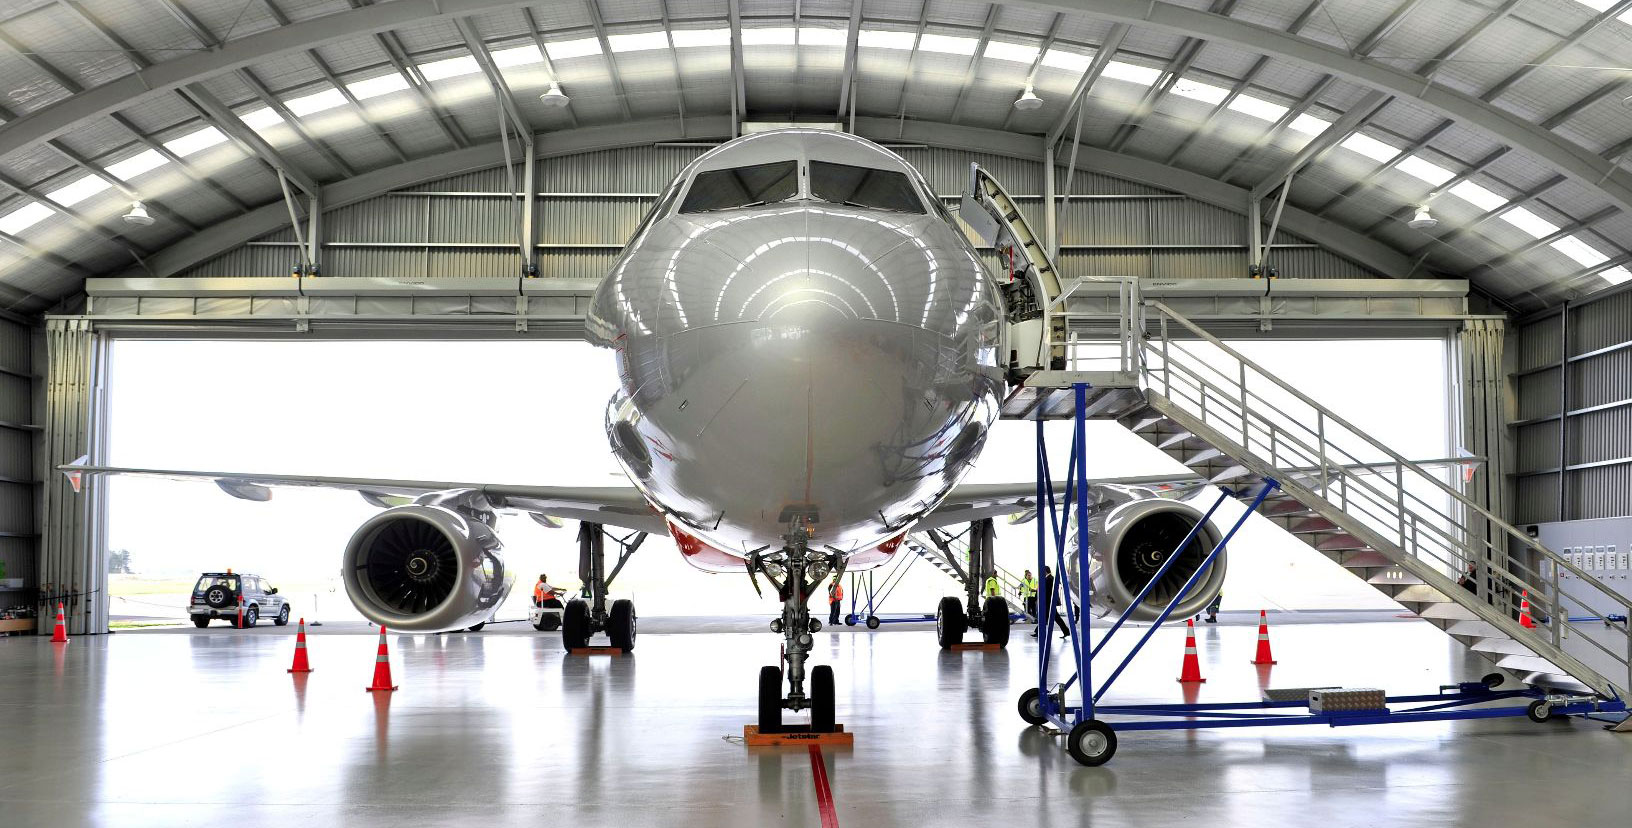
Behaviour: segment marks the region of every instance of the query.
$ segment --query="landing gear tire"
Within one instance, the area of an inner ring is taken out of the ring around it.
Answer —
[[[608,623],[608,633],[611,646],[620,649],[626,653],[632,651],[635,644],[637,619],[633,602],[627,599],[621,599],[613,602],[610,611]]]
[[[1041,696],[1038,688],[1033,687],[1026,690],[1019,699],[1018,708],[1020,717],[1030,725],[1041,725],[1047,722],[1040,700]]]
[[[191,619],[196,628],[205,628],[209,625],[210,621],[209,617],[196,616]]]
[[[982,610],[982,632],[985,643],[998,645],[1002,649],[1008,643],[1010,632],[1009,610],[1006,600],[1000,597],[990,597],[985,600]]]
[[[963,605],[959,598],[947,596],[941,600],[937,613],[937,640],[943,650],[962,643],[964,633],[967,627],[967,620]]]
[[[468,627],[466,631],[471,632],[478,632],[484,628],[487,622],[483,621],[485,622],[480,622],[470,627]]]
[[[1107,723],[1091,719],[1080,722],[1072,728],[1067,737],[1067,749],[1070,755],[1082,765],[1093,767],[1105,764],[1114,756],[1117,746],[1117,740],[1113,730]]]
[[[869,616],[865,623],[868,629],[873,630],[877,630],[880,626],[881,623],[879,618],[875,616]]]
[[[1545,700],[1536,700],[1529,705],[1527,709],[1527,715],[1530,720],[1537,723],[1543,723],[1553,718],[1551,705]]]
[[[275,626],[287,626],[290,616],[290,607],[285,603],[274,620]]]
[[[834,675],[831,665],[818,665],[811,669],[810,679],[811,693],[811,731],[821,733],[829,733],[834,731],[836,722],[836,699]]]
[[[567,601],[563,612],[562,625],[562,639],[564,648],[568,651],[587,647],[590,635],[589,611],[587,603],[578,599]]]
[[[758,689],[759,733],[779,733],[782,729],[782,698],[781,694],[782,678],[782,671],[777,666],[763,666],[760,671]]]

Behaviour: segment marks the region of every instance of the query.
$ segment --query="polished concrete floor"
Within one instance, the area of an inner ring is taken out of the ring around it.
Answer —
[[[335,632],[311,636],[312,675],[288,676],[294,627],[244,634],[223,627],[183,634],[127,632],[52,645],[42,636],[0,639],[0,826],[470,826],[821,825],[811,757],[804,748],[748,749],[739,742],[751,714],[756,669],[775,658],[777,642],[770,634],[644,635],[631,657],[567,657],[552,634],[391,635],[396,694],[365,694],[378,636]],[[1538,725],[1521,718],[1338,729],[1310,727],[1123,734],[1116,759],[1104,768],[1080,768],[1054,740],[1017,719],[1014,701],[1035,674],[1035,641],[1020,632],[1008,652],[942,653],[927,630],[886,629],[873,634],[820,634],[816,658],[837,668],[840,720],[857,734],[855,747],[824,753],[839,825],[1351,826],[1627,826],[1632,809],[1632,735],[1610,733],[1591,720]],[[1398,693],[1431,692],[1442,682],[1479,676],[1486,668],[1425,622],[1287,624],[1272,631],[1279,665],[1262,671],[1249,665],[1255,637],[1252,625],[1201,627],[1202,700],[1246,700],[1265,687],[1372,686]],[[1112,691],[1114,700],[1181,700],[1177,676],[1183,628],[1161,630]]]

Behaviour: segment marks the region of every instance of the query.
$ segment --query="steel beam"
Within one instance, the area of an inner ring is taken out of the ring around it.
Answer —
[[[1033,84],[1043,58],[1054,43],[1065,19],[1064,12],[1056,12],[1047,33],[1039,46],[1037,55],[1033,60],[1027,72],[1025,84],[1029,86]],[[1019,111],[1011,107],[1006,116],[1002,127],[1002,131],[1008,131]]]
[[[523,116],[513,94],[472,22],[463,18],[455,18],[454,24],[481,71],[488,81],[503,112],[525,144],[530,146],[532,142],[532,128]],[[603,49],[605,44],[603,36]]]
[[[1256,144],[1241,151],[1218,177],[1227,181],[1233,178],[1235,173],[1260,152],[1274,144],[1296,118],[1311,108],[1321,95],[1325,93],[1335,81],[1335,77],[1327,73],[1318,79],[1302,97],[1281,116],[1259,140]]]
[[[1172,164],[1190,147],[1197,141],[1210,133],[1220,115],[1229,109],[1230,105],[1246,91],[1271,60],[1266,56],[1260,56],[1242,77],[1235,82],[1224,99],[1214,106],[1200,124],[1186,136],[1176,148],[1168,154],[1163,163]]]
[[[1495,270],[1512,262],[1527,253],[1550,245],[1584,230],[1588,229],[1605,220],[1620,214],[1620,208],[1609,206],[1562,227],[1554,232],[1511,249],[1480,263],[1470,270]]]
[[[859,49],[859,32],[862,19],[862,0],[851,0],[851,5],[847,33],[846,47],[841,78],[841,86],[836,113],[836,117],[843,119],[847,113],[847,109],[850,105],[851,88]]]
[[[1509,148],[1498,148],[1464,169],[1453,177],[1435,188],[1434,193],[1443,193],[1460,184],[1471,179],[1510,152]],[[1369,235],[1378,232],[1387,222],[1395,220],[1406,220],[1413,214],[1417,205],[1408,203],[1400,206],[1382,218],[1363,229],[1362,232]]]
[[[1548,180],[1493,210],[1483,214],[1470,222],[1466,223],[1442,237],[1431,237],[1429,241],[1409,252],[1411,256],[1426,256],[1426,251],[1436,244],[1452,245],[1484,223],[1501,216],[1512,210],[1525,205],[1539,198],[1546,193],[1564,182],[1566,178],[1560,175]]]
[[[300,117],[295,115],[248,67],[237,70],[237,76],[251,91],[259,101],[274,111],[297,136],[343,176],[348,177],[356,175],[356,171],[339,156],[327,142],[314,135],[308,130]],[[192,89],[201,89],[203,85],[195,85]]]
[[[1162,97],[1166,95],[1191,67],[1206,44],[1200,38],[1189,38],[1181,47],[1154,84],[1147,88],[1144,94],[1113,135],[1109,145],[1110,149],[1120,152],[1131,137],[1143,124],[1144,119],[1151,114]]]
[[[1050,143],[1057,143],[1069,123],[1074,110],[1079,105],[1085,105],[1084,98],[1121,46],[1130,28],[1124,24],[1118,24],[1113,27],[1097,50],[1088,69],[1084,73],[1068,98],[1060,117],[1045,139]]]
[[[449,112],[438,103],[430,93],[430,83],[408,57],[407,52],[393,32],[374,34],[376,43],[386,55],[388,60],[400,74],[409,81],[409,87],[418,99],[421,106],[433,116],[433,120],[440,128],[449,141],[459,148],[467,147],[470,143],[463,130]],[[524,16],[531,18],[524,10]]]
[[[1337,204],[1374,185],[1377,179],[1386,171],[1396,168],[1402,161],[1425,148],[1436,138],[1441,135],[1453,125],[1453,121],[1445,120],[1403,149],[1391,159],[1364,176],[1357,179],[1342,190],[1313,210],[1318,215],[1324,216]],[[1506,148],[1497,151],[1505,155]]]
[[[559,75],[548,53],[538,25],[530,8],[523,7],[520,11],[531,38],[539,52],[545,69],[551,81],[559,83]],[[563,109],[572,128],[577,128],[579,124],[569,96],[567,104]],[[468,141],[461,145],[468,145]]]
[[[616,59],[608,41],[597,0],[584,0],[585,8],[602,49],[615,95],[618,99],[623,116],[627,120],[633,119],[626,90],[622,83]]]
[[[316,194],[321,190],[315,180],[297,167],[291,164],[273,147],[257,133],[242,122],[235,113],[200,84],[185,89],[181,95],[204,117],[241,146],[249,155],[257,157],[278,173],[287,178],[309,194]]]
[[[957,123],[966,94],[973,85],[976,77],[980,62],[990,40],[1000,13],[1000,6],[994,4],[989,7],[982,31],[978,37],[977,46],[969,58],[948,120],[953,123]]]
[[[675,87],[674,91],[677,114],[682,124],[682,132],[686,116],[686,110],[684,96],[685,89],[680,66],[677,49],[674,44],[672,36],[673,28],[669,13],[667,0],[658,0],[661,21],[665,37],[668,42],[668,54]],[[602,46],[610,51],[609,42]]]
[[[1491,103],[1538,69],[1551,63],[1558,55],[1578,45],[1591,34],[1632,9],[1632,0],[1620,0],[1613,5],[1605,9],[1562,40],[1535,58],[1529,61],[1479,96],[1479,100]]]
[[[730,59],[732,78],[732,123],[731,137],[739,136],[741,122],[746,116],[746,98],[740,5],[739,0],[728,0],[728,16],[730,32]]]
[[[1381,91],[1372,90],[1319,135],[1314,137],[1307,143],[1288,161],[1270,171],[1250,192],[1250,198],[1255,201],[1260,200],[1294,173],[1321,157],[1354,132],[1359,126],[1387,103],[1392,98]]]

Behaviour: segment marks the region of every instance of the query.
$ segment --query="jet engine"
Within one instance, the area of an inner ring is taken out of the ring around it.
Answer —
[[[375,624],[407,632],[431,632],[463,629],[488,620],[509,591],[514,579],[507,577],[499,553],[502,545],[487,522],[443,506],[414,504],[385,510],[364,523],[349,540],[343,556],[342,575],[348,595],[359,612]]]
[[[1187,503],[1161,496],[1145,487],[1096,486],[1089,519],[1090,545],[1091,608],[1097,616],[1123,613],[1171,556],[1179,556],[1130,616],[1130,620],[1153,621],[1200,567],[1213,547],[1222,539],[1222,533],[1209,522],[1180,549],[1181,544],[1204,515]],[[1199,613],[1222,589],[1225,576],[1226,554],[1223,550],[1175,609],[1171,617],[1183,619]],[[1076,583],[1077,562],[1074,526],[1067,554],[1067,570],[1071,585]]]

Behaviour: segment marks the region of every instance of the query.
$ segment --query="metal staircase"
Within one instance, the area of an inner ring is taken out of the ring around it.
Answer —
[[[925,533],[914,533],[908,536],[906,544],[911,551],[935,568],[962,585],[966,583],[966,556],[964,565],[959,563],[948,539],[943,536],[941,540],[945,547],[946,551]],[[1021,589],[1022,579],[1011,571],[999,566],[994,566],[1005,599],[1012,613],[1024,613],[1024,601]]]
[[[1135,336],[1127,338],[1142,386],[1142,403],[1120,405],[1110,415],[1143,439],[1217,485],[1273,476],[1282,486],[1259,510],[1270,520],[1520,680],[1563,690],[1589,689],[1605,697],[1620,697],[1632,684],[1632,638],[1625,623],[1609,624],[1600,619],[1625,613],[1628,599],[1464,496],[1439,470],[1409,461],[1159,302],[1146,302],[1136,308]],[[1567,601],[1590,611],[1578,622],[1554,610]],[[1529,600],[1531,627],[1521,622],[1519,604]]]

